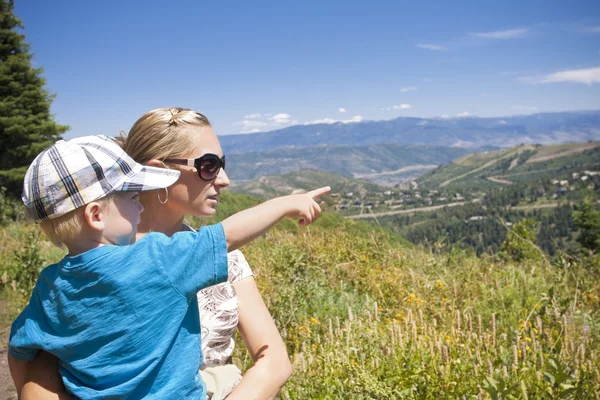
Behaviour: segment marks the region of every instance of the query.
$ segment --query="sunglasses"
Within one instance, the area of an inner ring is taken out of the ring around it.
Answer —
[[[225,156],[219,158],[217,155],[209,153],[195,159],[165,159],[164,162],[169,163],[189,166],[197,169],[199,177],[203,180],[208,181],[214,180],[218,175],[221,169],[225,170]]]

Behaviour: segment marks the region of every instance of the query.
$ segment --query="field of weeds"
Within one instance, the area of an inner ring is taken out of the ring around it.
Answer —
[[[261,290],[287,342],[295,367],[295,373],[282,392],[282,397],[291,399],[342,398],[372,399],[501,398],[533,399],[544,398],[568,399],[599,398],[600,374],[598,319],[600,287],[597,274],[598,259],[559,260],[555,266],[544,262],[529,264],[504,264],[455,252],[444,255],[433,255],[420,249],[407,249],[388,244],[383,236],[359,237],[341,231],[312,228],[297,234],[276,232],[244,250],[256,273]]]
[[[345,221],[343,228],[336,227],[335,219],[324,218],[322,223],[303,229],[287,224],[243,249],[254,271],[262,294],[286,342],[294,364],[294,374],[281,393],[282,399],[437,399],[441,398],[480,399],[600,399],[599,285],[600,257],[506,264],[490,258],[478,258],[459,250],[439,255],[395,242],[382,232],[369,233],[354,227],[352,221]],[[10,223],[1,228],[0,273],[2,280],[2,302],[7,305],[0,315],[5,328],[24,305],[38,269],[62,257],[28,224]],[[248,367],[252,361],[239,344],[235,359],[239,366]]]

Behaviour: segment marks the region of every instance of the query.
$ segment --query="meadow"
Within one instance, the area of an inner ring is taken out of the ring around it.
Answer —
[[[519,262],[504,261],[492,256],[476,257],[472,251],[455,249],[439,253],[411,245],[373,225],[344,219],[337,215],[325,213],[315,225],[303,229],[289,221],[242,249],[255,273],[258,285],[287,345],[295,372],[280,394],[281,399],[540,399],[600,399],[600,315],[600,259],[599,255],[539,257]],[[25,304],[39,269],[63,256],[30,225],[20,220],[16,210],[3,220],[0,235],[3,245],[0,250],[1,303],[0,325],[5,328]],[[255,200],[229,194],[216,220]],[[251,359],[239,345],[234,360],[239,366],[250,367]]]

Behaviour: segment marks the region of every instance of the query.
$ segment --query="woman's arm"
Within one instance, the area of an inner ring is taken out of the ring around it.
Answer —
[[[253,277],[249,277],[233,284],[238,297],[238,308],[239,318],[238,327],[248,350],[254,359],[254,365],[246,371],[241,382],[226,400],[273,399],[278,394],[281,388],[292,374],[292,367],[285,345],[259,292]]]
[[[50,354],[41,350],[35,360],[28,362],[17,360],[9,356],[9,364],[12,376],[18,393],[20,393],[19,399],[24,400],[69,400],[74,398],[66,392],[59,371],[58,359]]]
[[[20,396],[21,391],[25,381],[25,377],[27,369],[27,361],[17,359],[8,354],[8,364],[12,379],[14,384],[17,391],[17,395]]]

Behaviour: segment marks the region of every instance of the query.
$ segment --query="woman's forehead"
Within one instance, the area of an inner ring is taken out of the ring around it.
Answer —
[[[190,153],[193,158],[199,157],[207,153],[211,153],[222,157],[222,150],[218,138],[211,127],[203,127],[199,129],[195,129],[191,132],[189,132],[191,145]]]

